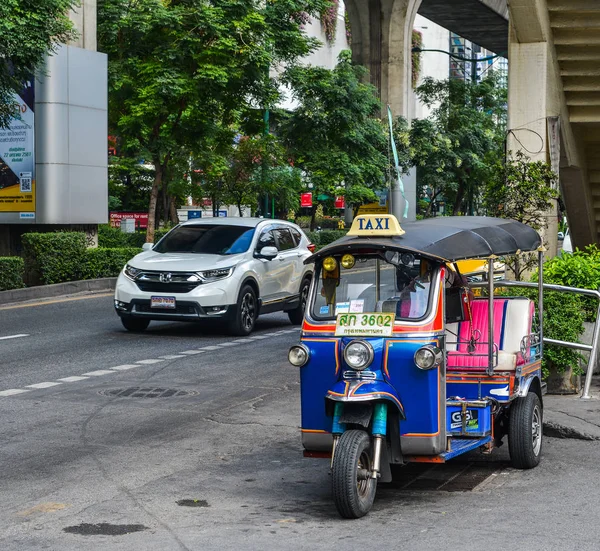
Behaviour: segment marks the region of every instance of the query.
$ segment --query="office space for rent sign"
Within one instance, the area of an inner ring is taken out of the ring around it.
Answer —
[[[33,77],[24,87],[20,94],[14,94],[15,115],[12,119],[8,128],[0,128],[0,212],[20,213],[20,218],[25,220],[35,218],[35,168],[34,145],[34,82]]]

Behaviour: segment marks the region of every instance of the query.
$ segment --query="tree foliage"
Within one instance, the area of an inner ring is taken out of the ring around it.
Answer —
[[[384,189],[389,166],[387,130],[384,124],[377,118],[381,112],[381,105],[372,86],[363,82],[365,69],[352,64],[350,52],[346,50],[340,54],[337,66],[332,70],[316,67],[292,67],[285,72],[285,80],[289,85],[298,106],[288,114],[282,114],[282,121],[278,131],[287,147],[296,167],[302,171],[307,182],[312,184],[313,197],[344,194],[348,203],[360,203],[376,200],[375,190]]]
[[[503,147],[505,131],[506,99],[506,89],[500,86],[496,75],[492,74],[478,84],[454,79],[438,81],[428,78],[415,90],[419,99],[433,111],[429,119],[413,120],[410,132],[410,156],[417,168],[419,196],[428,197],[431,206],[440,197],[444,198],[451,214],[474,214],[479,208],[483,187],[492,175],[495,160],[504,156]]]
[[[5,127],[14,114],[13,93],[18,92],[42,64],[46,54],[53,52],[58,44],[74,38],[76,34],[68,17],[68,11],[77,4],[77,0],[1,0],[0,5],[0,56],[5,62],[0,62],[0,127]]]
[[[184,166],[189,157],[218,141],[224,129],[228,130],[253,107],[271,105],[280,97],[276,79],[268,77],[268,69],[283,63],[291,63],[313,50],[317,42],[303,34],[301,26],[306,14],[317,15],[326,3],[322,0],[283,0],[264,2],[257,0],[171,0],[98,0],[98,29],[99,49],[109,54],[109,128],[119,139],[122,155],[149,160],[156,170],[150,196],[148,240],[152,241],[159,193],[169,194],[170,167]]]

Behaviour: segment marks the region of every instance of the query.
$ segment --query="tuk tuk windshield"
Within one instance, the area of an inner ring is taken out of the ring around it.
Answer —
[[[326,258],[317,269],[318,284],[314,287],[311,314],[314,320],[334,319],[338,313],[357,313],[388,312],[395,314],[395,318],[416,321],[424,318],[430,309],[431,295],[434,267],[430,262],[410,254],[402,254],[394,253],[394,265],[378,255],[345,255]]]

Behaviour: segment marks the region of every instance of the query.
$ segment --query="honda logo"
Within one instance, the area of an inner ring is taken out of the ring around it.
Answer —
[[[159,280],[160,278],[160,282],[164,283],[168,283],[172,281],[172,274],[170,273],[160,273]]]

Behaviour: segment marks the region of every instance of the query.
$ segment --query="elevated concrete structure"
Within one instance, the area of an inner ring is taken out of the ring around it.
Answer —
[[[524,149],[534,158],[553,162],[558,170],[574,246],[580,247],[599,241],[600,203],[600,3],[595,0],[512,0],[510,4],[509,67],[509,128],[512,132],[508,142],[511,149]]]

